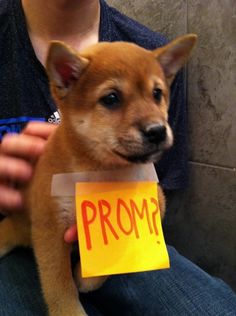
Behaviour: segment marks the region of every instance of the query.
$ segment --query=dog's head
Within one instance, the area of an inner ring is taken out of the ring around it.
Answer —
[[[173,144],[173,135],[168,123],[169,91],[170,86],[177,72],[186,61],[196,41],[196,36],[191,34],[179,38],[165,46],[152,51],[146,50],[134,44],[122,42],[106,43],[99,43],[80,53],[76,52],[61,42],[52,42],[47,59],[47,69],[53,95],[62,115],[62,123],[68,131],[68,136],[75,145],[79,139],[80,146],[85,147],[89,155],[105,164],[115,164],[120,165],[139,162],[150,162],[158,160],[161,154]]]

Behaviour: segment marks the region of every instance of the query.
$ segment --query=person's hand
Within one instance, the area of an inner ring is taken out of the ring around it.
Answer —
[[[77,225],[76,224],[72,225],[70,228],[69,227],[66,231],[64,235],[64,239],[66,243],[72,243],[76,241],[77,241],[78,237],[77,232]]]
[[[35,163],[43,151],[48,138],[55,129],[56,129],[57,125],[41,122],[31,122],[26,127],[21,134],[9,134],[4,137],[0,146],[0,210],[3,214],[14,213],[24,208],[24,203],[21,191],[22,187],[29,182],[33,174],[34,166]],[[77,240],[77,228],[75,223],[65,232],[64,239],[66,243],[71,243]]]
[[[34,164],[42,153],[49,135],[56,129],[56,126],[45,122],[30,122],[20,134],[9,134],[4,137],[0,146],[0,209],[2,213],[11,213],[24,208],[24,203],[21,191],[22,187],[29,182],[33,174]]]

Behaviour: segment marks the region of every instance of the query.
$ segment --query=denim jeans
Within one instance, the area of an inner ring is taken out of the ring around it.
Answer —
[[[174,248],[168,247],[171,263],[171,269],[112,276],[106,282],[99,290],[86,294],[81,294],[80,298],[89,316],[99,316],[103,315],[116,316],[156,316],[160,315],[179,316],[189,315],[200,316],[210,315],[215,316],[220,315],[225,316],[236,315],[236,294],[222,281],[210,276],[178,253]],[[30,250],[18,249],[12,252],[0,260],[0,316],[42,316],[47,315],[41,292],[35,263],[33,255]]]

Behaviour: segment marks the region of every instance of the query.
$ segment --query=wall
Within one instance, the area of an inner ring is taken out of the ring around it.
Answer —
[[[121,1],[109,0],[108,3],[154,30],[161,32],[171,39],[179,35],[187,33],[197,33],[199,37],[198,45],[187,68],[187,96],[189,116],[190,161],[190,186],[186,192],[182,192],[176,197],[170,213],[167,218],[165,229],[168,243],[174,244],[179,251],[214,275],[221,277],[236,289],[236,148],[236,4],[235,0],[212,0],[208,2],[204,0],[147,0]]]

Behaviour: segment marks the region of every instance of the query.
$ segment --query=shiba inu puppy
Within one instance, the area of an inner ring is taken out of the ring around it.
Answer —
[[[50,316],[85,315],[84,310],[78,299],[77,288],[72,276],[70,259],[71,247],[64,242],[63,236],[65,231],[75,220],[75,206],[72,198],[66,201],[51,196],[51,182],[53,174],[86,171],[112,170],[138,164],[143,164],[157,161],[165,150],[171,147],[174,139],[168,121],[168,112],[170,93],[170,86],[177,72],[185,63],[196,41],[196,35],[191,34],[179,38],[162,47],[150,52],[134,44],[122,42],[106,43],[99,43],[79,53],[60,42],[52,42],[48,53],[47,68],[52,93],[62,116],[62,122],[48,141],[45,151],[38,161],[33,179],[26,192],[27,213],[5,218],[0,224],[0,256],[4,255],[17,245],[33,246],[38,266],[43,293]],[[102,283],[103,278],[92,278],[87,280],[80,277],[80,287],[85,290],[97,288]],[[165,200],[162,192],[159,187],[159,198],[162,217],[164,216]]]

